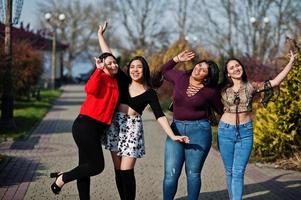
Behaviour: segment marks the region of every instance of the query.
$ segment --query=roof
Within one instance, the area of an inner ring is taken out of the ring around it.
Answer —
[[[45,30],[44,32],[40,31],[37,31],[35,34],[33,31],[27,30],[30,28],[24,29],[22,25],[20,28],[12,27],[12,38],[13,42],[18,42],[16,41],[23,40],[28,41],[32,44],[35,49],[46,51],[51,51],[52,49],[52,39],[46,37]],[[0,22],[0,40],[4,40],[5,32],[5,25]],[[68,48],[68,45],[60,42],[57,42],[57,51],[61,51],[64,50]]]

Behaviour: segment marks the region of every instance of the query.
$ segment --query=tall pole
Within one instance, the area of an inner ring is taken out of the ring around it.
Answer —
[[[51,74],[50,81],[51,89],[55,89],[56,69],[56,50],[57,32],[57,28],[59,28],[61,26],[65,19],[65,15],[62,13],[56,13],[50,14],[52,13],[46,13],[45,16],[44,16],[49,25],[51,26],[53,34],[52,41],[52,55],[51,70]]]
[[[11,129],[15,129],[16,125],[13,116],[14,98],[13,94],[12,75],[12,37],[11,33],[12,25],[12,0],[6,0],[6,4],[5,29],[5,44],[4,42],[5,70],[3,80],[3,91],[1,109],[1,114],[0,127],[2,128]]]
[[[53,33],[52,46],[52,56],[51,73],[51,89],[55,89],[55,85],[56,73],[56,41],[57,39],[56,28],[54,25],[53,29]]]

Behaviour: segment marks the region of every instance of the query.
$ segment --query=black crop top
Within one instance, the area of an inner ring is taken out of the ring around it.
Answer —
[[[164,114],[161,108],[158,98],[157,94],[154,89],[149,89],[147,90],[143,93],[134,97],[131,97],[129,93],[129,89],[130,79],[120,68],[118,71],[117,77],[119,89],[119,103],[128,105],[130,107],[141,115],[142,115],[143,111],[148,104],[150,105],[156,118],[157,119],[163,116],[164,116]]]

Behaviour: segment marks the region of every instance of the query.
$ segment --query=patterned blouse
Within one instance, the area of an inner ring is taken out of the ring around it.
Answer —
[[[232,88],[228,88],[222,91],[221,94],[222,99],[221,99],[224,106],[224,112],[236,113],[236,108],[237,112],[241,113],[242,112],[251,112],[252,110],[252,104],[253,98],[256,93],[261,92],[264,88],[264,82],[246,82],[245,84],[244,82],[236,93]],[[240,102],[234,102],[238,100]],[[238,107],[237,109],[236,107],[238,103]]]

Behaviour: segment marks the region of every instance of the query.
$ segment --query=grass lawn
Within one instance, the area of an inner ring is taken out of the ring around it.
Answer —
[[[30,101],[26,100],[16,100],[14,103],[14,118],[18,129],[14,131],[10,130],[0,130],[0,142],[7,139],[7,138],[11,138],[15,140],[20,139],[26,138],[37,124],[44,116],[51,107],[54,100],[59,97],[62,92],[59,90],[42,90],[40,94],[42,99],[38,101],[33,97]]]

